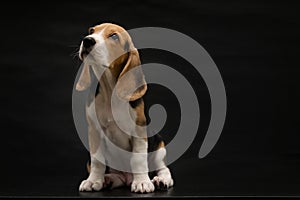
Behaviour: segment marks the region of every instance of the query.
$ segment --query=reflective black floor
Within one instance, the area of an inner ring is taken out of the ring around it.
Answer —
[[[167,191],[158,191],[148,194],[139,194],[131,193],[129,188],[120,188],[112,190],[105,190],[98,192],[78,192],[78,186],[85,173],[69,175],[71,174],[56,176],[41,176],[27,174],[18,178],[14,177],[14,181],[9,179],[1,183],[0,196],[32,196],[87,197],[182,197],[226,196],[289,196],[300,195],[300,177],[299,172],[300,166],[299,157],[287,157],[279,160],[274,158],[248,158],[236,160],[231,160],[224,158],[209,158],[200,160],[194,159],[181,159],[172,164],[171,168],[175,182],[174,187]]]

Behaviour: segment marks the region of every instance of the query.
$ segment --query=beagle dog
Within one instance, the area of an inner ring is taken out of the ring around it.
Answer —
[[[173,181],[170,171],[165,163],[166,151],[164,143],[158,135],[148,138],[146,128],[146,120],[144,112],[144,102],[142,98],[148,88],[142,70],[138,68],[140,61],[139,54],[126,30],[117,25],[109,23],[103,23],[89,29],[89,34],[81,42],[79,53],[79,57],[84,63],[83,68],[76,86],[76,90],[81,91],[86,90],[91,84],[91,75],[90,68],[96,77],[99,85],[91,101],[86,104],[86,115],[88,126],[88,131],[90,158],[90,163],[88,166],[89,175],[87,179],[82,181],[79,187],[79,191],[99,191],[104,188],[114,188],[122,186],[130,186],[132,192],[147,193],[152,192],[156,189],[167,189],[173,186]],[[112,104],[114,93],[115,91],[117,98],[122,100],[135,124],[129,128],[130,120],[123,116],[124,109],[120,108],[119,104]],[[112,167],[108,162],[109,159],[112,163],[115,161],[122,163],[129,163],[130,170],[125,171],[121,171]],[[150,180],[149,164],[155,167],[154,176]],[[113,147],[114,145],[124,151],[116,151]],[[129,152],[130,157],[123,158],[126,153],[119,152]],[[149,157],[148,151],[152,150],[153,154]],[[134,69],[139,69],[133,74]]]

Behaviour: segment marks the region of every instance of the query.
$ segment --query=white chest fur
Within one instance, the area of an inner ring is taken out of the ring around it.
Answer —
[[[105,72],[100,82],[100,92],[86,110],[88,116],[91,120],[97,131],[100,134],[101,142],[104,142],[103,146],[109,142],[113,143],[119,147],[125,150],[130,151],[132,150],[131,143],[131,135],[128,133],[134,132],[135,127],[128,119],[129,116],[131,121],[135,121],[135,112],[129,105],[127,102],[127,112],[124,112],[124,105],[118,104],[113,104],[114,115],[113,116],[112,108],[111,97],[113,89],[115,84],[111,78],[111,74]],[[127,115],[130,113],[130,116]]]
[[[96,129],[98,133],[99,132],[101,140],[105,142],[107,145],[108,141],[109,140],[119,147],[125,150],[130,151],[131,151],[131,143],[130,145],[131,136],[122,130],[120,127],[126,127],[127,124],[126,121],[119,120],[118,123],[115,121],[111,111],[110,110],[108,106],[102,105],[104,104],[103,102],[97,103],[98,102],[99,102],[101,98],[97,96],[97,98],[90,105],[87,109],[87,113],[88,117],[92,120],[93,126],[94,124]],[[131,128],[129,127],[126,129],[128,130]]]

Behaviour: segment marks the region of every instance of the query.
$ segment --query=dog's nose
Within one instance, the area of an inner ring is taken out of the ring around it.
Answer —
[[[87,48],[94,46],[96,43],[95,39],[91,37],[85,37],[83,40],[83,45],[86,49]]]

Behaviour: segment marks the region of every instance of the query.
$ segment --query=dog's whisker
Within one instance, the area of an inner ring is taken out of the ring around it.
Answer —
[[[79,57],[79,52],[74,52],[69,55],[74,58]]]
[[[73,48],[75,47],[76,48],[72,51],[74,52],[69,53],[71,54],[69,55],[73,57],[73,59],[77,57],[79,57],[79,51],[80,47],[77,45],[73,45],[72,49]],[[70,45],[69,47],[71,47]]]

